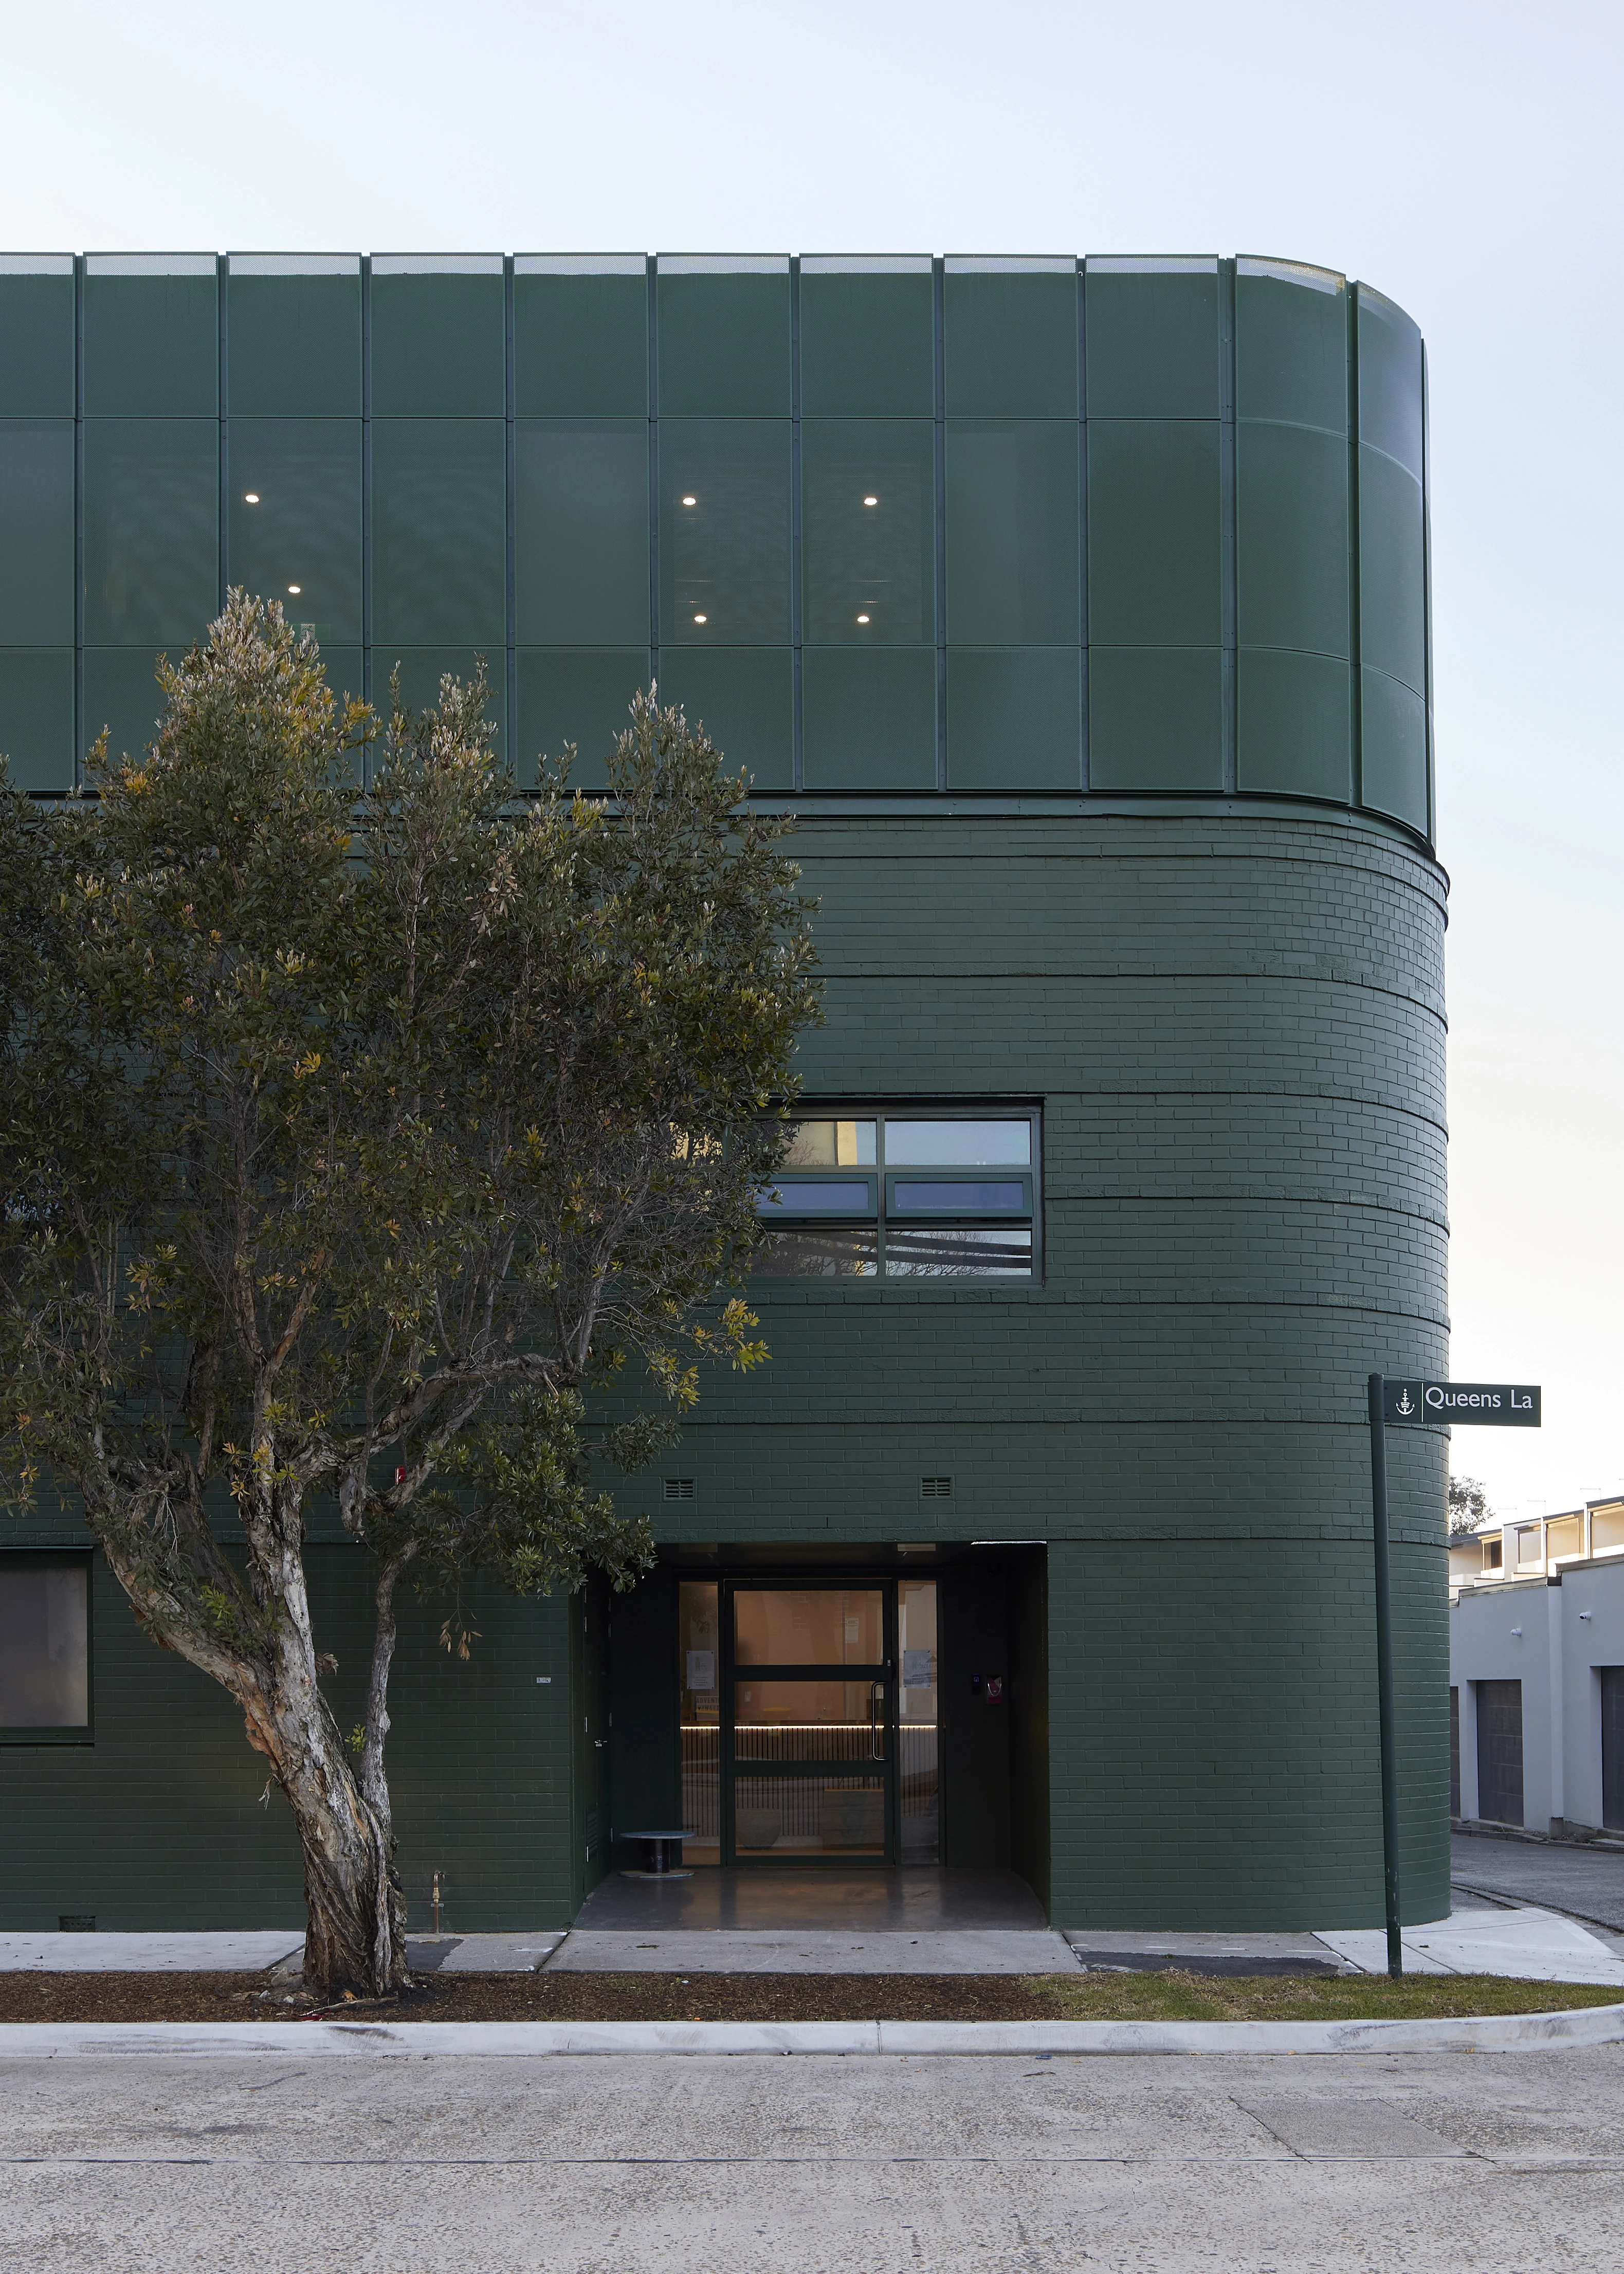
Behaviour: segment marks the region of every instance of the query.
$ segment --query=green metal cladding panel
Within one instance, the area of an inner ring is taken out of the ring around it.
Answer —
[[[219,603],[219,425],[214,420],[148,418],[86,419],[83,430],[84,637],[86,644],[184,648],[202,635]]]
[[[394,271],[381,259],[374,261],[371,287],[372,410],[375,418],[411,419],[502,418],[507,408],[505,283],[500,263],[475,273],[436,273],[418,268]]]
[[[1344,804],[1352,802],[1351,671],[1348,663],[1335,657],[1281,650],[1241,649],[1237,668],[1237,787],[1241,791],[1312,797]]]
[[[1217,418],[1222,404],[1218,263],[1214,260],[1145,265],[1090,260],[1086,274],[1086,403],[1089,418]]]
[[[228,584],[281,601],[289,621],[313,623],[320,642],[359,644],[363,636],[363,426],[359,418],[232,418],[225,430],[228,455]]]
[[[1218,648],[1095,648],[1089,651],[1089,787],[1096,791],[1214,793],[1223,787],[1223,659]]]
[[[948,261],[944,282],[945,410],[950,417],[1076,417],[1079,410],[1078,278],[1073,261],[1008,264],[969,259]]]
[[[748,771],[756,792],[788,791],[793,786],[793,656],[788,648],[699,649],[673,646],[662,655],[660,689],[662,701],[681,704],[691,724],[701,725],[723,753],[730,772]]]
[[[803,662],[803,770],[807,788],[927,793],[936,787],[936,661],[934,649],[807,648]]]
[[[333,273],[264,273],[272,264],[249,256],[246,268],[233,263],[226,286],[229,411],[235,418],[359,418],[362,411],[362,288],[358,260]]]
[[[934,286],[929,260],[889,274],[802,260],[800,286],[801,409],[806,417],[932,417],[935,406]]]
[[[791,303],[787,260],[754,271],[674,268],[662,258],[657,284],[658,312],[658,408],[661,417],[786,418],[792,410]]]
[[[0,752],[9,759],[12,784],[28,790],[64,791],[74,787],[76,765],[74,687],[75,657],[73,647],[34,648],[0,646]]]
[[[575,745],[578,755],[569,784],[590,791],[603,788],[606,781],[605,761],[619,734],[628,727],[628,708],[637,690],[650,684],[650,658],[647,645],[636,648],[520,649],[517,658],[518,708],[515,766],[521,787],[534,787],[538,777],[538,758],[561,759],[567,744]]]
[[[74,427],[71,419],[0,419],[0,646],[71,644],[74,638]]]
[[[402,645],[506,643],[506,429],[500,419],[377,418],[372,425],[373,642],[380,650]]]
[[[514,264],[515,410],[520,418],[645,417],[648,410],[649,321],[645,262],[640,255],[612,269],[570,262],[568,257],[521,256]]]
[[[88,256],[83,286],[83,410],[86,418],[140,416],[168,418],[215,416],[218,409],[219,358],[217,275],[214,256],[180,256],[165,273],[125,273],[130,267],[156,257]]]
[[[515,427],[515,529],[517,629],[521,644],[544,645],[646,645],[650,637],[649,426],[643,419],[525,420]]]
[[[949,420],[945,433],[947,636],[950,645],[1050,647],[1078,644],[1080,636],[1079,426],[1074,420]]]
[[[838,259],[680,257],[615,255],[151,255],[0,256],[0,644],[38,659],[13,673],[12,714],[48,774],[60,771],[56,656],[78,633],[97,708],[144,733],[149,658],[197,637],[230,582],[275,596],[335,654],[370,642],[369,685],[409,654],[415,684],[436,659],[517,651],[538,727],[589,727],[601,763],[628,659],[645,655],[769,793],[1104,796],[1241,794],[1350,802],[1424,833],[1430,825],[1424,350],[1414,323],[1379,292],[1293,261]],[[71,435],[77,303],[84,417]],[[64,566],[77,554],[84,568],[77,628]]]
[[[1343,439],[1319,429],[1282,423],[1241,421],[1237,432],[1237,631],[1241,646],[1289,648],[1347,659],[1351,651],[1349,561],[1349,455]]]
[[[155,678],[155,655],[151,648],[85,648],[81,657],[81,717],[83,746],[87,749],[106,729],[110,757],[138,756],[154,739],[164,701]]]
[[[1236,414],[1238,418],[1278,421],[1322,429],[1345,437],[1348,430],[1348,319],[1346,283],[1340,275],[1296,265],[1240,260],[1236,284]]]
[[[1219,425],[1215,420],[1124,418],[1090,421],[1087,432],[1089,640],[1108,646],[1192,646],[1219,644],[1223,624]]]
[[[0,260],[0,418],[72,417],[75,410],[76,289],[71,256],[43,256],[28,262]]]
[[[950,790],[1067,793],[1081,787],[1081,651],[1012,647],[981,650],[950,647],[947,666],[947,786]]]

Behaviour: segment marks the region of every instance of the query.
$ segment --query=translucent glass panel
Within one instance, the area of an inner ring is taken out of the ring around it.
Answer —
[[[500,419],[377,419],[372,429],[373,642],[378,647],[506,643],[506,433]]]
[[[359,419],[234,418],[228,425],[228,583],[282,603],[289,622],[312,624],[320,642],[358,644],[362,638],[362,430]]]
[[[809,1667],[880,1666],[884,1657],[883,1592],[880,1589],[784,1588],[740,1589],[733,1595],[735,1662],[741,1668],[750,1666]]]
[[[629,726],[628,707],[635,694],[650,681],[650,658],[646,645],[632,649],[521,649],[517,658],[518,704],[515,770],[522,787],[534,787],[538,779],[538,756],[559,759],[568,742],[576,745],[578,758],[570,784],[592,792],[606,786],[606,759],[619,735]]]
[[[801,276],[800,327],[801,410],[806,417],[931,417],[935,409],[934,285],[927,258],[914,273],[877,273],[828,267],[803,260]]]
[[[722,754],[729,772],[747,772],[756,792],[786,791],[793,786],[793,669],[791,651],[780,648],[700,649],[671,645],[662,652],[660,691],[662,701],[681,704],[690,723],[702,727]]]
[[[932,1864],[937,1860],[940,1837],[939,1737],[940,1668],[936,1582],[904,1580],[898,1584],[899,1671],[898,1761],[901,1862],[906,1864]]]
[[[788,644],[791,638],[791,431],[787,420],[662,420],[660,433],[660,551],[661,643],[726,647]]]
[[[372,412],[380,418],[502,417],[506,408],[505,285],[500,257],[469,273],[437,273],[415,267],[402,271],[390,265],[400,256],[380,257],[374,260],[371,289]]]
[[[845,1682],[831,1679],[741,1680],[735,1689],[734,1755],[740,1761],[786,1758],[859,1760],[870,1754],[876,1760],[883,1758],[884,1711],[882,1683],[871,1681]]]
[[[85,636],[87,644],[177,648],[196,639],[216,614],[219,594],[217,424],[213,420],[86,419],[83,429]]]
[[[808,789],[929,791],[936,787],[936,661],[935,649],[859,651],[807,648],[803,661],[803,780]]]
[[[790,302],[788,260],[739,261],[718,266],[662,258],[658,277],[659,411],[662,417],[788,417],[792,408]]]
[[[785,1157],[786,1168],[808,1169],[875,1165],[877,1158],[877,1122],[872,1119],[810,1119],[795,1122]]]
[[[1033,1156],[1033,1124],[1029,1118],[980,1120],[968,1118],[913,1119],[888,1114],[884,1126],[885,1159],[891,1167],[1030,1165]]]
[[[1079,640],[1079,429],[1075,421],[949,420],[946,430],[947,633],[956,644],[1054,646],[1074,644]]]
[[[1342,279],[1334,273],[1242,260],[1238,264],[1236,288],[1236,410],[1238,419],[1279,420],[1347,434],[1347,291]]]
[[[164,256],[90,256],[83,289],[83,385],[85,415],[177,418],[215,416],[218,403],[219,353],[216,266],[214,255],[175,256],[169,273],[161,273]]]
[[[751,1257],[752,1276],[767,1278],[863,1279],[878,1276],[878,1232],[874,1227],[821,1228],[801,1225],[772,1235]]]
[[[523,255],[515,263],[515,411],[522,417],[644,417],[648,408],[649,325],[645,267],[641,256],[628,261],[623,273],[530,270]]]
[[[71,645],[74,639],[74,430],[71,419],[6,419],[0,422],[0,646]]]
[[[359,418],[362,408],[361,282],[358,260],[342,272],[325,274],[263,274],[258,262],[243,274],[234,261],[227,283],[228,382],[230,415]]]
[[[74,679],[75,654],[71,645],[52,648],[0,647],[0,749],[10,759],[12,782],[26,790],[70,790],[75,779]]]
[[[0,1563],[0,1728],[84,1728],[89,1723],[89,1565],[84,1559],[56,1565],[10,1558]]]
[[[35,256],[39,266],[20,273],[17,256],[0,258],[0,417],[72,417],[75,408],[75,289],[71,256]]]
[[[952,416],[1067,417],[1078,414],[1078,276],[1072,261],[1025,267],[948,260],[944,280],[945,409]]]
[[[733,1785],[735,1852],[741,1862],[770,1855],[781,1857],[804,1854],[850,1856],[873,1862],[883,1862],[886,1854],[884,1779],[827,1773],[808,1776],[740,1775]]]
[[[720,1638],[717,1583],[681,1581],[678,1586],[678,1681],[680,1695],[681,1808],[685,1864],[720,1862],[719,1749]]]
[[[1086,270],[1086,403],[1089,418],[1215,419],[1222,407],[1217,260],[1142,264],[1090,260]]]
[[[519,641],[527,645],[643,645],[650,639],[649,428],[646,420],[520,421],[515,428],[517,622]]]
[[[891,646],[920,644],[935,641],[935,526],[934,428],[929,421],[803,419],[801,430],[804,635],[808,645]]]

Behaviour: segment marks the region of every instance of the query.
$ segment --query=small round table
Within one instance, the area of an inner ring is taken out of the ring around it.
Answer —
[[[682,1867],[680,1857],[684,1831],[679,1828],[632,1831],[624,1835],[628,1841],[646,1842],[648,1853],[648,1868],[641,1871],[627,1871],[621,1875],[641,1879],[671,1879],[692,1876],[691,1871]]]

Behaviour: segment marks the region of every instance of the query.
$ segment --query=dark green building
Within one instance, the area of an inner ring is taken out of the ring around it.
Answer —
[[[634,1485],[663,1542],[660,1571],[627,1599],[478,1602],[473,1660],[448,1658],[419,1614],[396,1660],[391,1767],[414,1924],[436,1871],[458,1927],[562,1924],[643,1825],[682,1823],[691,1863],[1013,1865],[1066,1927],[1373,1924],[1383,1915],[1364,1377],[1446,1373],[1442,947],[1447,882],[1432,855],[1425,350],[1414,324],[1378,291],[1275,260],[214,255],[0,256],[0,742],[26,787],[61,794],[102,725],[126,748],[151,733],[154,651],[184,647],[241,584],[313,627],[337,684],[378,697],[397,664],[409,700],[482,657],[520,782],[568,738],[590,787],[633,689],[654,675],[753,776],[758,799],[794,808],[828,984],[828,1024],[804,1045],[805,1120],[756,1291],[771,1365],[711,1385],[678,1455]],[[146,1641],[70,1523],[41,1512],[0,1558],[0,1777],[7,1926],[276,1925],[300,1916],[297,1845],[223,1696]],[[1448,1766],[1443,1436],[1404,1431],[1392,1445],[1407,1916],[1447,1910]],[[310,1553],[341,1720],[362,1685],[365,1572],[336,1530]]]

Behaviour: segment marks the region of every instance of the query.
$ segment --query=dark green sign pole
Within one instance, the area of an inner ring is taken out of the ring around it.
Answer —
[[[1377,1372],[1368,1377],[1368,1405],[1371,1433],[1373,1533],[1386,1918],[1389,1977],[1398,1980],[1402,1973],[1399,1857],[1395,1707],[1394,1688],[1385,1426],[1385,1377]]]

